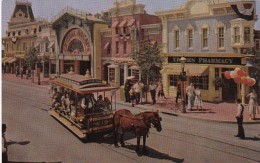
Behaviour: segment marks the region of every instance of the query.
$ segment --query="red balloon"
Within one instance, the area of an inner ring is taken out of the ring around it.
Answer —
[[[234,78],[235,83],[239,84],[240,82],[241,84],[241,77],[237,76],[235,77]]]
[[[242,76],[246,76],[247,74],[243,69],[242,72]]]
[[[250,78],[247,83],[248,87],[249,86],[253,84],[254,86],[254,80],[253,82],[252,78]]]
[[[237,71],[237,73],[240,77],[244,76],[244,71],[240,69],[240,70]]]
[[[242,78],[241,76],[241,83],[247,84],[247,79],[244,75]]]
[[[225,71],[224,76],[225,74],[225,78],[230,79],[231,79],[230,72],[231,71]]]

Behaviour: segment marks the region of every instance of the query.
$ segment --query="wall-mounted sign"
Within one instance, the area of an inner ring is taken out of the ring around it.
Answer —
[[[223,57],[186,57],[186,63],[203,64],[216,64],[233,65],[241,65],[241,58],[237,58]],[[168,57],[168,63],[180,63],[180,58],[182,57]]]

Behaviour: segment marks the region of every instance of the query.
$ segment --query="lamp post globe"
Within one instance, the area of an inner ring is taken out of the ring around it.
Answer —
[[[185,103],[184,92],[184,84],[186,76],[185,74],[184,76],[184,72],[186,71],[184,71],[186,60],[186,58],[185,57],[181,57],[180,59],[182,71],[181,76],[182,83],[181,92],[182,103],[182,107],[181,111],[182,113],[186,113]]]

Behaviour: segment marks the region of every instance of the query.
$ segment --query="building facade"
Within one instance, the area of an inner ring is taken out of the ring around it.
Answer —
[[[248,71],[245,60],[246,55],[251,52],[254,45],[254,39],[255,9],[255,1],[251,1],[246,3],[240,2],[235,3],[224,0],[214,1],[202,0],[198,1],[194,0],[186,0],[188,1],[178,8],[172,10],[160,11],[156,13],[161,19],[163,24],[162,41],[164,45],[163,52],[167,59],[161,72],[162,76],[165,93],[169,96],[175,95],[177,83],[181,70],[180,58],[183,56],[187,59],[185,67],[187,78],[186,84],[193,83],[200,87],[202,91],[202,99],[208,101],[216,102],[233,100],[238,97],[242,97],[244,101],[247,88],[243,85],[237,84],[232,80],[225,79],[223,72],[233,70],[237,67]],[[221,85],[216,84],[218,79],[225,83]],[[246,15],[242,14],[241,10],[245,11]]]
[[[107,23],[102,20],[98,19],[90,14],[82,11],[67,7],[61,11],[53,18],[51,23],[52,27],[56,34],[56,44],[55,49],[57,50],[56,59],[56,72],[60,74],[69,72],[72,67],[73,71],[78,74],[84,75],[88,69],[91,73],[92,77],[101,78],[101,36],[99,31],[103,29],[108,27]]]
[[[125,1],[117,2],[119,1],[114,2],[113,7],[109,10],[111,14],[112,20],[111,27],[100,31],[102,38],[102,69],[104,73],[102,78],[107,81],[111,84],[117,86],[123,85],[125,81],[128,76],[135,76],[135,80],[141,80],[141,74],[132,57],[133,53],[138,49],[138,42],[145,39],[149,39],[152,44],[161,43],[161,22],[159,18],[153,15],[148,15],[144,9],[145,5],[141,4],[136,4],[136,0],[123,0]]]
[[[20,67],[26,68],[30,68],[34,69],[36,65],[27,65],[26,66],[24,58],[28,53],[31,48],[37,48],[39,52],[37,55],[39,63],[36,66],[40,67],[45,77],[52,73],[55,73],[55,69],[53,63],[50,59],[56,59],[55,57],[54,41],[56,37],[56,33],[50,28],[50,23],[47,19],[41,18],[35,18],[32,9],[31,3],[22,1],[16,1],[14,11],[8,23],[8,28],[6,34],[3,38],[3,42],[5,47],[5,55],[2,60],[4,67],[6,72],[10,73],[14,73],[17,65],[20,71]]]

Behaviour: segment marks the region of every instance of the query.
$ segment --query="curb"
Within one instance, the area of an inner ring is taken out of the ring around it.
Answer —
[[[211,119],[196,117],[186,115],[183,113],[175,113],[158,108],[157,111],[158,109],[161,113],[169,115],[176,116],[184,118],[188,118],[200,121],[209,122],[221,123],[230,124],[234,124],[238,123],[235,121],[231,121],[221,120]],[[243,122],[243,124],[260,124],[260,121],[254,121],[250,122],[246,121],[247,122]],[[117,103],[122,104],[120,105],[130,106],[132,105],[121,101],[117,101]],[[140,105],[135,105],[135,108],[146,110],[150,109],[148,108],[140,107]],[[149,108],[152,109],[153,109],[153,107]]]

